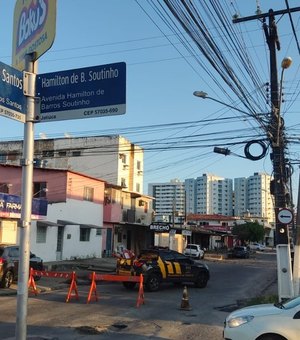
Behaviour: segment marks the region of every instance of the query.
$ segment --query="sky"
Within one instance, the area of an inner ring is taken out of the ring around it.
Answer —
[[[256,172],[272,173],[272,166],[269,153],[262,159],[256,162],[243,158],[244,143],[230,145],[233,154],[226,157],[213,152],[214,146],[219,146],[218,141],[249,140],[258,133],[258,124],[242,113],[229,108],[228,105],[236,105],[243,111],[244,107],[240,105],[228,86],[223,84],[223,91],[211,79],[214,75],[214,71],[201,53],[194,49],[198,59],[192,58],[179,36],[172,31],[153,4],[163,3],[158,0],[57,0],[56,36],[53,45],[38,61],[38,73],[47,73],[122,62],[126,62],[126,113],[122,115],[97,118],[40,123],[35,124],[35,136],[52,138],[70,135],[75,137],[108,134],[120,134],[144,148],[144,193],[147,193],[148,183],[167,182],[174,178],[180,179],[195,178],[205,173],[211,173],[226,178],[247,177]],[[288,15],[277,17],[281,49],[278,53],[278,64],[285,56],[290,56],[294,59],[291,69],[285,71],[283,83],[286,87],[285,102],[282,108],[286,128],[296,139],[299,134],[296,127],[300,122],[299,112],[300,104],[296,91],[300,81],[299,64],[300,56],[291,27]],[[261,22],[255,21],[236,24],[243,35],[250,59],[255,61],[255,66],[263,82],[269,82],[268,48],[261,27]],[[0,61],[11,66],[13,18],[15,0],[0,0]],[[254,15],[258,4],[263,13],[272,8],[276,10],[285,8],[285,1],[253,0],[220,0],[233,14],[237,11],[242,16]],[[0,116],[0,140],[22,139],[24,135],[24,127],[23,123]],[[300,41],[300,12],[292,14],[296,35]],[[212,99],[203,99],[192,96],[195,90],[206,91]],[[292,152],[290,156],[298,159],[299,151],[296,143],[290,146]],[[289,0],[290,8],[300,6],[297,0]],[[295,165],[293,178],[298,181],[298,165]],[[222,50],[225,56],[230,57],[229,51]],[[218,78],[218,82],[222,83],[222,79]]]

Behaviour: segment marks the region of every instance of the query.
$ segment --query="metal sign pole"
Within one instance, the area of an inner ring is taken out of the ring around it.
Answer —
[[[18,275],[17,308],[16,329],[16,340],[26,340],[27,330],[27,313],[28,291],[29,268],[30,256],[30,235],[31,217],[32,201],[33,165],[34,143],[34,124],[36,107],[35,102],[34,93],[28,89],[35,89],[35,76],[29,77],[28,81],[24,81],[24,93],[27,97],[27,106],[26,121],[24,125],[24,135],[22,167],[22,183],[21,204],[22,206],[20,224],[19,222],[20,252]],[[35,59],[35,54],[30,54],[26,56],[26,71],[34,73]]]

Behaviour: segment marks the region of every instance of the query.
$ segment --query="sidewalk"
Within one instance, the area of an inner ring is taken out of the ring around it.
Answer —
[[[99,258],[77,259],[75,260],[63,261],[45,262],[44,265],[46,271],[62,272],[76,272],[77,280],[78,285],[86,284],[90,284],[89,276],[92,272],[103,273],[115,273],[116,267],[117,259],[113,257],[109,258]],[[38,290],[40,292],[55,290],[70,286],[70,280],[63,278],[54,278],[42,277],[41,279],[35,282]],[[4,289],[0,289],[0,296],[8,296],[17,294],[17,284],[13,283],[10,288]]]

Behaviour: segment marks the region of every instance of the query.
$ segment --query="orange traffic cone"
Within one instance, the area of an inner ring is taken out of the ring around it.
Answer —
[[[181,304],[180,309],[183,310],[191,310],[191,308],[189,302],[189,298],[187,288],[188,287],[184,286],[182,300],[181,299]]]

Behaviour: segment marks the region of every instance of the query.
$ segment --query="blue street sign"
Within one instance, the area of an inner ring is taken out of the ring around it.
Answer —
[[[20,71],[0,62],[0,114],[9,118],[20,121],[24,123],[26,115],[26,98],[23,93],[23,73]]]
[[[36,95],[41,98],[40,122],[88,118],[92,118],[113,115],[120,115],[126,113],[126,63],[119,63],[97,66],[38,75],[37,80],[37,91]]]

